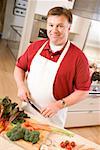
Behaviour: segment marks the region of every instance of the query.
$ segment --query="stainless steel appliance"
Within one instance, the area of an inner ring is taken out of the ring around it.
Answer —
[[[20,16],[25,17],[26,13],[27,5],[28,4],[27,0],[15,0],[14,8],[13,11],[14,15],[16,15]]]
[[[44,16],[37,14],[36,13],[33,21],[33,26],[31,35],[30,42],[34,42],[32,41],[37,40],[43,38],[47,38],[47,34],[46,30],[47,32],[46,27],[46,19],[48,19]]]

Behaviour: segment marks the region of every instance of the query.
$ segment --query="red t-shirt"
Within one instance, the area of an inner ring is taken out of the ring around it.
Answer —
[[[55,78],[53,86],[53,94],[55,98],[56,99],[58,100],[63,98],[71,94],[74,90],[74,89],[81,90],[89,90],[90,86],[90,78],[88,61],[83,52],[77,47],[73,44],[71,43],[69,48],[60,65]],[[36,41],[31,44],[30,45],[26,51],[18,60],[16,64],[19,67],[25,71],[30,71],[30,67],[32,60],[39,49],[43,44],[46,40],[38,40],[40,41]],[[49,40],[48,42],[44,48],[41,53],[41,56],[46,57],[46,58],[51,60],[57,62],[58,59],[63,50],[53,53],[51,52],[49,44]]]

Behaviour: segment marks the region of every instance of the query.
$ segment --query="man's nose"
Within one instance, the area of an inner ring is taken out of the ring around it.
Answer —
[[[53,26],[52,30],[55,32],[59,31],[58,30],[57,26]]]

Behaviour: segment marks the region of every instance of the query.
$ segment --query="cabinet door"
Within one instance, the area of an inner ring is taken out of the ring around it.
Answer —
[[[99,111],[100,109],[100,97],[94,96],[89,96],[89,97],[82,101],[77,104],[73,105],[74,106],[69,107],[68,111],[70,112],[75,111],[84,111],[97,110]]]
[[[88,19],[80,17],[73,15],[73,21],[69,36],[69,40],[73,42],[75,44],[81,49],[83,49],[87,35],[90,25],[91,21]]]
[[[87,112],[83,111],[85,112],[68,112],[67,119],[66,120],[65,127],[76,127],[85,126],[100,125],[100,111],[89,111]]]
[[[84,27],[85,26],[87,30],[87,26],[89,26],[90,22],[88,19],[84,18],[78,16],[73,14],[73,21],[71,26],[70,33],[77,34],[76,36],[79,36],[81,34],[83,26]],[[87,34],[87,31],[86,32]],[[83,34],[84,34],[84,33],[83,32]]]
[[[69,9],[72,9],[74,4],[74,2],[75,0],[70,1],[66,0],[46,0],[48,1],[44,0],[37,0],[36,5],[35,13],[39,14],[44,15],[46,16],[48,11],[50,10],[48,9],[50,9],[57,6],[65,7]]]

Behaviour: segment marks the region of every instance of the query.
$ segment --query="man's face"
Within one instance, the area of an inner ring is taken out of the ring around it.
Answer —
[[[66,40],[67,41],[70,28],[70,24],[68,22],[67,18],[63,15],[59,16],[55,15],[56,16],[52,15],[48,17],[47,22],[47,34],[52,44],[53,43],[55,45],[60,45],[65,44]]]

